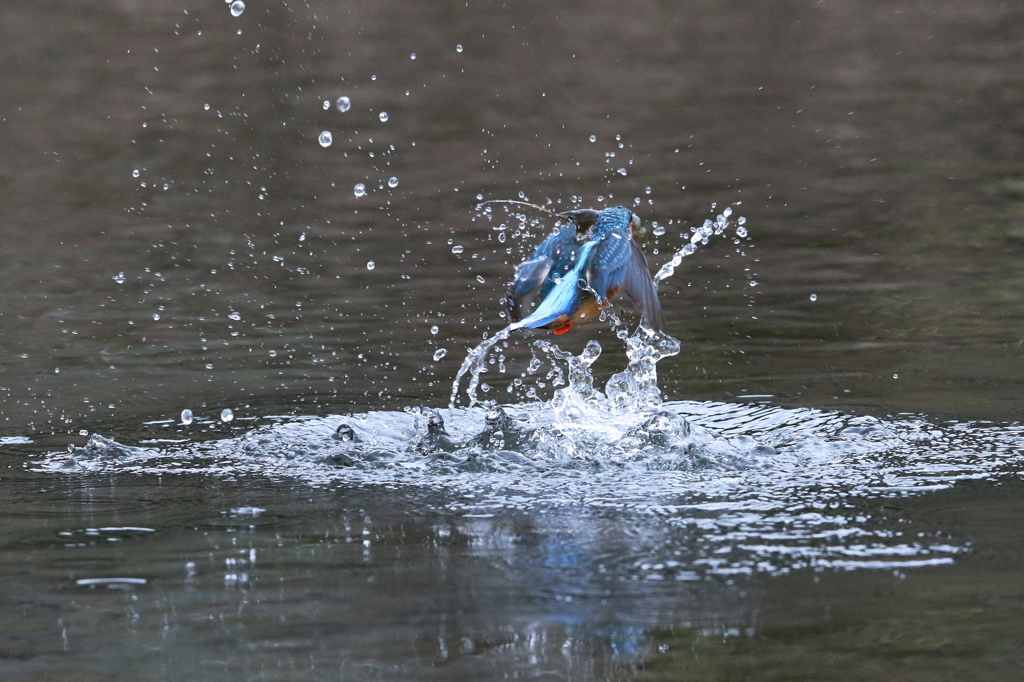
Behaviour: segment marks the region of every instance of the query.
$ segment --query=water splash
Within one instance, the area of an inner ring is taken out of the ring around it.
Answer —
[[[382,486],[406,490],[452,515],[478,519],[531,511],[536,524],[572,517],[574,527],[605,519],[621,530],[624,516],[652,542],[604,557],[605,567],[624,576],[663,579],[787,572],[801,568],[902,570],[951,562],[970,545],[940,533],[924,534],[881,504],[865,504],[864,499],[898,498],[948,488],[963,480],[997,480],[1024,468],[1024,426],[980,423],[935,424],[919,418],[882,419],[806,409],[787,409],[757,404],[664,401],[657,409],[605,411],[602,394],[589,383],[589,368],[600,350],[590,343],[583,353],[567,360],[568,383],[550,403],[491,404],[453,411],[447,423],[440,412],[429,408],[314,418],[279,419],[229,439],[136,448],[93,434],[83,446],[42,456],[32,464],[37,470],[68,473],[110,472],[148,474],[203,473],[214,477],[250,474],[299,480],[313,486]]]
[[[635,411],[657,407],[663,399],[657,384],[656,364],[663,358],[678,354],[680,348],[679,341],[668,335],[654,331],[642,321],[635,333],[626,340],[629,364],[625,370],[613,376],[606,388],[604,409],[625,409]],[[747,236],[746,220],[742,217],[733,218],[733,207],[727,207],[713,220],[708,219],[701,227],[693,227],[688,242],[678,249],[654,276],[655,285],[671,277],[684,258],[695,253],[700,245],[707,245],[711,237],[723,235],[731,226],[740,238]],[[521,327],[521,323],[513,323],[479,344],[468,352],[453,382],[449,405],[450,410],[456,406],[461,383],[466,374],[470,375],[466,394],[470,408],[478,402],[477,390],[480,385],[480,375],[487,371],[489,352],[500,342],[506,340]],[[522,205],[553,214],[549,209],[513,200],[486,201],[485,211],[490,211],[490,204]],[[543,347],[553,356],[571,363],[570,354],[558,355],[549,344]],[[609,316],[614,328],[619,322],[611,311],[604,310],[601,317]],[[586,371],[591,363],[575,366]],[[595,344],[599,355],[600,346]]]
[[[694,254],[700,245],[707,245],[711,237],[723,235],[729,227],[733,227],[738,238],[743,238],[747,237],[746,219],[741,216],[732,221],[733,207],[727,207],[713,220],[707,219],[702,226],[691,228],[691,235],[688,242],[676,251],[668,262],[667,261],[653,277],[656,284],[672,276],[685,257]]]
[[[996,480],[1024,469],[1024,426],[960,423],[935,424],[920,418],[883,419],[756,404],[667,401],[658,388],[657,362],[679,352],[679,341],[642,326],[626,340],[627,366],[598,388],[592,370],[603,349],[593,340],[576,356],[546,339],[533,342],[534,356],[526,375],[538,374],[547,359],[554,394],[551,400],[502,405],[477,400],[481,376],[492,363],[504,372],[502,355],[491,363],[489,355],[510,338],[511,324],[469,352],[454,383],[450,407],[455,405],[461,379],[470,375],[469,406],[446,411],[424,408],[319,417],[279,418],[228,438],[193,442],[162,439],[137,448],[94,433],[84,445],[36,457],[31,467],[70,476],[106,472],[170,475],[184,473],[232,477],[249,474],[298,480],[312,486],[382,486],[416,496],[461,522],[460,533],[489,532],[483,524],[527,512],[536,526],[572,527],[577,535],[596,528],[595,542],[607,549],[608,530],[631,539],[601,557],[602,569],[625,580],[723,578],[754,573],[779,574],[802,568],[900,570],[952,562],[970,545],[939,533],[923,533],[879,504],[864,504],[864,500],[928,493],[967,480]],[[658,281],[670,276],[680,260],[716,233],[698,229],[662,270]],[[196,437],[200,430],[168,423],[181,436]],[[237,420],[219,427],[236,429]]]
[[[678,354],[680,350],[680,344],[678,340],[668,335],[654,331],[642,324],[635,334],[627,339],[627,356],[629,363],[626,370],[612,376],[606,387],[606,395],[610,403],[617,408],[630,410],[635,412],[660,406],[663,395],[658,387],[656,366],[661,359]]]
[[[471,376],[466,392],[470,408],[477,403],[477,390],[480,384],[480,377],[487,369],[487,360],[491,350],[495,345],[509,338],[515,329],[515,325],[509,325],[490,338],[486,339],[468,352],[454,379],[449,402],[449,409],[455,408],[458,400],[458,393],[462,379],[468,372]]]

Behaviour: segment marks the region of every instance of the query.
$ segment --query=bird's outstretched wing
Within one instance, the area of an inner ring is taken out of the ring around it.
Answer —
[[[631,249],[629,259],[629,265],[625,268],[621,283],[621,291],[646,320],[650,327],[659,332],[664,331],[665,324],[662,310],[653,279],[650,273],[646,258],[639,244],[634,240],[630,238]]]
[[[510,282],[504,298],[511,321],[516,322],[528,315],[532,306],[544,298],[553,285],[551,278],[553,268],[566,269],[571,268],[572,256],[579,248],[574,229],[569,225],[563,225],[538,246],[531,258],[517,266],[514,279]]]
[[[503,300],[507,307],[511,322],[518,321],[528,314],[530,305],[535,302],[542,285],[548,276],[555,261],[547,257],[539,257],[524,262],[517,266],[514,279],[510,282]]]

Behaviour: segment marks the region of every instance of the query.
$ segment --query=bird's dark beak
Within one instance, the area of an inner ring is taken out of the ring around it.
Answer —
[[[556,214],[559,218],[571,222],[576,226],[577,236],[580,237],[590,230],[596,222],[600,211],[593,209],[579,209]]]

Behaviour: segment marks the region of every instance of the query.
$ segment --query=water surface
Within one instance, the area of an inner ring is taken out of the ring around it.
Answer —
[[[642,4],[245,2],[59,3],[15,1],[0,15],[0,229],[6,254],[0,273],[0,478],[5,504],[0,576],[0,672],[8,679],[573,679],[995,679],[1020,668],[1019,508],[1024,140],[1021,9],[1002,2],[830,2]],[[552,405],[558,371],[595,339],[603,349],[589,370],[598,390],[626,366],[626,343],[601,323],[560,338],[561,360],[516,337],[484,376],[480,400],[498,402],[534,440],[470,442],[485,426],[487,406],[446,410],[452,381],[468,351],[504,326],[498,301],[515,264],[551,223],[473,207],[495,197],[547,202],[560,209],[624,204],[666,231],[646,246],[656,268],[699,226],[731,206],[748,220],[750,239],[702,245],[659,290],[679,351],[656,366],[665,403],[575,412]],[[445,418],[449,441],[429,436],[429,409]],[[360,440],[335,437],[344,422]]]

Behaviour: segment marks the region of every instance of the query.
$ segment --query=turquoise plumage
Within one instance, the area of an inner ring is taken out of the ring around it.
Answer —
[[[616,207],[598,211],[587,209],[557,214],[577,227],[575,231],[561,228],[539,245],[531,258],[519,265],[505,298],[515,328],[543,328],[560,335],[574,326],[598,317],[602,310],[620,290],[643,316],[649,326],[658,331],[664,331],[664,318],[655,285],[642,250],[632,234],[641,222],[628,208]],[[585,242],[579,241],[590,233]]]

